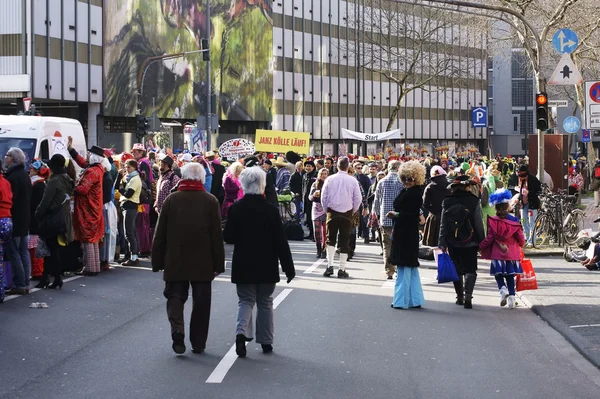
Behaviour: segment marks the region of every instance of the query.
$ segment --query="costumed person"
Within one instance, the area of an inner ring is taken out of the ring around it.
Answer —
[[[385,217],[393,219],[394,223],[392,234],[392,247],[390,253],[390,263],[396,265],[397,277],[395,285],[393,301],[391,307],[398,309],[420,308],[425,302],[418,269],[419,265],[418,257],[419,243],[419,226],[420,212],[423,201],[423,186],[425,182],[425,168],[417,161],[408,161],[401,166],[399,176],[404,187],[394,201],[394,210],[387,213]]]
[[[28,248],[32,265],[31,276],[31,280],[41,280],[44,270],[44,257],[36,257],[36,250],[38,243],[38,222],[34,215],[36,210],[42,199],[46,188],[46,180],[50,174],[50,170],[45,163],[38,159],[34,159],[31,163],[29,173],[32,185],[32,190],[30,208],[31,217],[30,222]]]
[[[225,194],[223,203],[221,207],[221,211],[222,219],[226,220],[229,207],[235,202],[242,198],[244,194],[239,177],[244,167],[240,162],[233,162],[226,172],[224,182],[223,180],[224,194]]]
[[[60,289],[63,284],[61,274],[69,252],[63,252],[60,247],[67,247],[74,239],[74,229],[71,211],[71,200],[75,187],[75,183],[67,174],[65,156],[56,153],[50,160],[48,164],[51,174],[46,183],[46,188],[41,201],[35,212],[35,217],[40,227],[44,225],[59,225],[56,219],[47,219],[61,217],[65,227],[64,232],[57,230],[50,232],[43,232],[40,228],[40,236],[38,240],[38,246],[43,243],[47,246],[49,255],[45,257],[43,276],[36,288]],[[49,276],[55,279],[50,285]],[[58,208],[62,207],[62,215]]]
[[[2,303],[5,297],[4,266],[4,261],[5,247],[10,241],[12,233],[12,219],[11,215],[12,201],[12,192],[10,183],[4,177],[1,158],[0,160],[0,303]]]
[[[323,167],[317,174],[317,179],[311,186],[308,198],[312,202],[312,207],[310,220],[312,220],[315,229],[313,229],[317,252],[317,259],[321,258],[326,259],[326,247],[327,249],[326,241],[327,237],[326,232],[326,223],[327,215],[321,204],[321,193],[324,183],[328,176],[329,170]]]
[[[89,149],[88,160],[84,159],[72,146],[72,137],[68,136],[68,147],[70,155],[80,167],[85,169],[74,191],[75,205],[73,216],[73,223],[75,238],[82,244],[84,255],[84,266],[80,274],[88,276],[96,276],[101,270],[99,249],[98,244],[105,234],[104,230],[102,185],[104,173],[103,160],[105,156],[102,148],[95,146]]]
[[[118,218],[117,212],[113,202],[114,198],[114,181],[111,175],[112,165],[107,158],[103,158],[102,165],[105,171],[104,173],[102,185],[103,201],[103,208],[104,228],[105,234],[102,242],[100,246],[100,251],[101,271],[109,271],[110,267],[109,263],[113,259],[116,245],[116,237]],[[111,248],[111,238],[114,233],[114,243]],[[111,157],[107,151],[104,152],[107,157]]]
[[[127,266],[139,266],[139,259],[138,259],[140,248],[139,243],[138,230],[136,227],[136,221],[139,215],[140,205],[143,188],[143,184],[139,174],[139,166],[135,159],[131,159],[126,162],[126,174],[123,179],[119,190],[121,207],[123,214],[123,229],[127,244],[127,249],[125,259],[122,265]]]
[[[498,188],[503,188],[503,184],[500,178],[500,173],[497,162],[493,162],[484,174],[484,179],[482,185],[481,203],[482,207],[483,219],[484,232],[487,233],[487,221],[488,217],[496,215],[495,205],[489,203],[489,196],[495,192]]]
[[[504,187],[508,187],[510,189],[509,179],[516,173],[516,169],[514,161],[511,156],[506,156],[508,157],[503,158],[502,167],[502,179],[504,186]]]
[[[599,208],[600,204],[600,159],[597,159],[595,165],[592,171],[591,178],[590,190],[594,192],[594,206]]]
[[[146,156],[146,151],[144,147],[141,143],[133,144],[132,153],[138,164],[138,170],[142,184],[142,193],[140,196],[140,203],[138,209],[138,215],[136,220],[137,238],[139,245],[139,252],[140,256],[145,257],[151,253],[151,249],[152,242],[150,220],[150,208],[152,201],[152,186],[154,182],[154,176],[152,171],[152,167]],[[191,154],[184,154],[189,156],[191,162]]]
[[[491,260],[490,275],[494,276],[499,289],[501,300],[501,307],[507,304],[511,309],[515,307],[515,275],[523,273],[521,265],[521,249],[525,243],[525,238],[522,227],[517,217],[509,214],[509,203],[513,197],[508,189],[500,189],[489,195],[489,204],[495,207],[496,215],[488,218],[487,236],[479,245],[480,250],[483,258]]]
[[[449,193],[448,186],[449,184],[446,171],[440,165],[435,165],[430,169],[431,182],[425,189],[423,197],[423,208],[429,213],[426,219],[423,235],[423,244],[427,246],[433,247],[437,246],[439,237],[439,232],[441,221],[442,204],[444,200]]]

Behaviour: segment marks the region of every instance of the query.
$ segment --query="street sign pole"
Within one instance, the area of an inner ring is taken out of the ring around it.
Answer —
[[[211,67],[210,52],[211,16],[211,11],[210,0],[206,0],[207,36],[209,47],[209,57],[207,63],[207,109],[206,122],[207,130],[206,128],[207,147],[210,147],[212,144],[211,111]],[[209,148],[204,149],[209,151]]]

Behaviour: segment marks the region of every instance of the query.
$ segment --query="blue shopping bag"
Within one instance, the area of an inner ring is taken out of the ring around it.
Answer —
[[[443,252],[438,255],[437,263],[438,277],[437,275],[438,284],[449,282],[459,281],[459,278],[455,266],[447,252]]]

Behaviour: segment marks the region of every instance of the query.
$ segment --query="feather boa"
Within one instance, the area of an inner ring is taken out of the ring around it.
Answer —
[[[510,191],[506,189],[497,189],[496,191],[489,196],[489,205],[494,206],[501,203],[509,203],[512,198],[512,195]]]

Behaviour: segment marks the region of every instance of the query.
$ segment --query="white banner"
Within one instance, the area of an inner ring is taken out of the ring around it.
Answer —
[[[368,142],[376,141],[380,141],[392,139],[400,139],[400,130],[398,129],[386,132],[376,133],[361,133],[342,128],[342,138],[347,139],[356,140]]]

